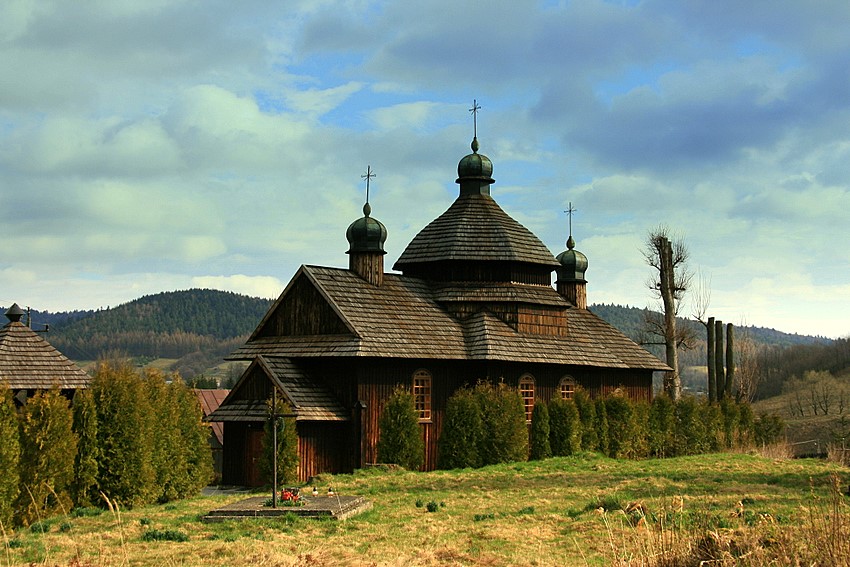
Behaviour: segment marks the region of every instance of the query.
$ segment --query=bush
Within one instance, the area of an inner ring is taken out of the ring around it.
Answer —
[[[458,390],[447,400],[441,435],[438,442],[438,467],[444,469],[464,468],[469,467],[473,468],[482,466],[482,461],[479,451],[483,428],[480,406],[473,392],[466,387]]]
[[[728,398],[724,398],[719,405],[723,423],[723,446],[726,448],[732,448],[735,444],[736,433],[738,428],[740,412],[738,404]]]
[[[79,390],[74,394],[73,405],[73,429],[78,438],[77,451],[74,462],[74,479],[71,489],[71,493],[74,503],[78,507],[87,507],[100,500],[98,492],[98,462],[100,455],[99,448],[97,444],[97,416],[93,398],[90,390]]]
[[[74,459],[78,442],[72,428],[73,416],[67,399],[62,396],[57,387],[49,391],[38,391],[23,407],[20,414],[21,433],[20,488],[17,506],[18,521],[25,526],[37,520],[71,508],[70,488],[74,477]]]
[[[605,401],[600,398],[595,401],[595,416],[594,427],[597,434],[597,450],[606,455],[609,453],[609,427]]]
[[[530,459],[535,460],[540,460],[550,458],[552,454],[550,443],[550,419],[547,405],[538,399],[533,408],[532,414]]]
[[[550,442],[552,454],[556,456],[568,456],[576,453],[581,450],[582,434],[581,423],[577,407],[573,400],[565,400],[555,396],[549,403]]]
[[[403,387],[397,386],[387,401],[381,414],[379,422],[378,460],[383,463],[392,463],[397,464],[409,470],[418,470],[424,462],[424,443],[419,425],[419,415],[415,407],[414,395]]]
[[[583,388],[577,387],[575,391],[573,400],[579,415],[581,434],[581,449],[591,451],[601,450],[599,446],[599,439],[597,429],[597,419],[595,403],[591,398],[588,392]]]
[[[98,482],[100,490],[109,498],[127,507],[153,502],[160,491],[156,485],[156,477],[151,458],[153,450],[152,422],[157,420],[140,376],[127,362],[114,362],[102,361],[98,365],[91,384],[92,395],[97,412],[97,442],[100,455]]]
[[[495,386],[488,382],[481,382],[473,389],[481,410],[483,426],[483,433],[479,450],[484,465],[528,460],[528,429],[525,418],[525,411],[519,391],[502,383]]]
[[[667,395],[659,395],[654,398],[651,404],[649,412],[648,443],[650,455],[661,458],[673,455],[675,450],[676,420],[676,408],[674,403]]]
[[[631,457],[635,456],[635,443],[636,431],[634,415],[634,409],[631,402],[628,398],[613,394],[605,399],[604,404],[608,425],[608,456],[615,458]]]
[[[763,413],[755,420],[753,430],[755,443],[759,446],[769,445],[778,442],[783,436],[785,425],[782,419],[778,415],[772,414],[767,414]]]
[[[13,504],[17,499],[19,488],[20,441],[18,421],[14,404],[10,390],[4,383],[0,383],[0,472],[0,522],[4,526],[11,526],[14,510]]]

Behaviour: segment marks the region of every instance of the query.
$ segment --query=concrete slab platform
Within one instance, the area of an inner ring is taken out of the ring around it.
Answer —
[[[272,518],[290,514],[302,517],[323,518],[337,520],[343,520],[372,508],[372,503],[363,497],[357,496],[302,496],[303,506],[284,506],[280,504],[275,508],[263,505],[270,497],[264,496],[247,498],[211,511],[201,519],[210,522],[251,518]]]

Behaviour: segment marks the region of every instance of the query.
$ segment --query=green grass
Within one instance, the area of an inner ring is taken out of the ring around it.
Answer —
[[[720,454],[662,460],[616,461],[588,453],[573,457],[487,467],[483,469],[421,473],[391,470],[359,471],[351,475],[324,475],[313,484],[324,490],[331,484],[342,495],[365,495],[373,504],[373,509],[343,522],[309,520],[290,515],[276,519],[233,521],[205,525],[198,518],[207,511],[245,497],[236,495],[195,498],[180,502],[93,515],[87,513],[56,519],[46,531],[23,529],[7,535],[0,566],[32,563],[98,565],[294,565],[298,564],[459,565],[609,565],[621,559],[648,557],[673,544],[688,548],[706,534],[737,534],[737,546],[751,533],[755,542],[767,528],[774,541],[782,541],[780,534],[797,532],[830,498],[829,482],[836,474],[845,488],[850,480],[850,470],[817,460],[774,460],[746,454]],[[838,510],[846,515],[846,504]]]

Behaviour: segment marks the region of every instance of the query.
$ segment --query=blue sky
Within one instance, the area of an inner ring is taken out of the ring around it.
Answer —
[[[79,3],[13,0],[0,4],[0,222],[0,301],[53,310],[110,307],[156,291],[209,287],[268,297],[277,296],[301,263],[347,266],[345,228],[360,215],[365,189],[361,176],[369,165],[378,174],[372,183],[372,211],[389,229],[387,265],[391,266],[409,240],[456,198],[456,162],[470,150],[472,99],[478,99],[480,149],[494,161],[493,195],[506,211],[533,231],[556,254],[565,248],[568,202],[578,209],[572,225],[578,248],[588,256],[588,301],[655,307],[641,250],[647,232],[663,223],[689,245],[692,267],[711,289],[710,313],[725,321],[833,337],[850,336],[850,33],[850,3],[835,1],[460,2],[168,1],[109,0]]]

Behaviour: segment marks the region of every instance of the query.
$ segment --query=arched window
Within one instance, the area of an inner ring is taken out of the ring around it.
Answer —
[[[535,384],[533,376],[526,374],[519,379],[519,390],[523,403],[527,422],[531,421],[535,398]]]
[[[561,399],[567,400],[568,399],[573,399],[576,385],[574,378],[570,376],[564,376],[559,383],[559,391]]]
[[[414,397],[415,407],[418,413],[420,421],[431,421],[431,398],[432,376],[427,370],[417,370],[413,375],[413,385],[412,389]]]

